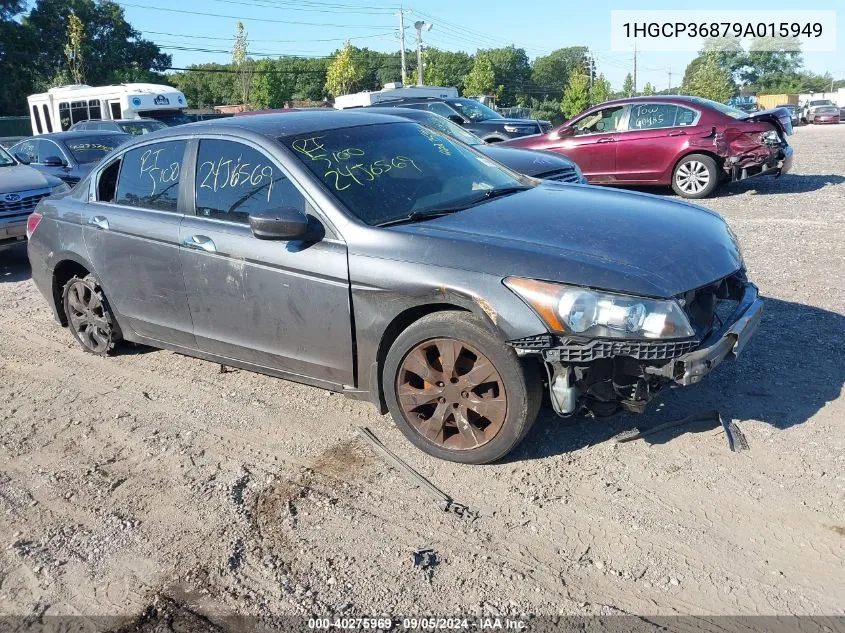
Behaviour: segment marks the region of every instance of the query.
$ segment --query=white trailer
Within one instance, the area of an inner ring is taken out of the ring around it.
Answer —
[[[387,83],[380,91],[364,91],[352,94],[342,95],[335,98],[334,107],[338,109],[345,109],[371,106],[395,99],[406,98],[432,97],[445,99],[459,97],[456,87],[420,86],[414,86],[404,87],[401,82]]]
[[[183,93],[170,86],[140,83],[126,83],[99,87],[80,84],[53,88],[44,93],[34,94],[27,97],[32,128],[35,135],[68,130],[75,123],[88,120],[111,120],[141,118],[174,119],[185,119],[184,112],[187,107],[187,101]]]

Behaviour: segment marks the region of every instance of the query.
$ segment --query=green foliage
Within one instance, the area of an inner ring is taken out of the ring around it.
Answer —
[[[531,69],[525,49],[510,46],[500,48],[484,49],[477,51],[473,68],[465,83],[465,95],[476,96],[480,94],[496,94],[498,105],[505,107],[513,106],[526,101],[531,81]],[[492,81],[489,79],[492,70]]]
[[[465,80],[473,68],[473,57],[463,52],[457,52],[445,51],[433,48],[424,50],[424,79],[426,84],[434,86],[456,87],[460,93],[464,95],[464,86]]]
[[[579,113],[588,107],[590,103],[589,86],[589,78],[584,72],[577,70],[570,75],[568,84],[565,90],[560,109],[565,114],[566,118],[570,118]]]
[[[253,72],[253,61],[248,56],[248,37],[242,22],[238,21],[236,27],[236,32],[232,52],[232,63],[236,71],[236,81],[238,89],[238,102],[249,107],[252,84]]]
[[[531,118],[551,121],[553,125],[558,125],[564,120],[559,101],[547,99],[543,100],[533,98],[530,100],[531,106]]]
[[[239,91],[236,85],[236,76],[230,64],[220,64],[211,63],[191,66],[192,70],[169,75],[169,82],[185,94],[187,100],[192,108],[208,108],[215,105],[232,104],[239,100]]]
[[[621,96],[626,98],[635,96],[634,91],[634,87],[632,74],[628,73],[625,78],[622,89],[622,94]]]
[[[647,82],[643,88],[642,92],[642,96],[651,96],[655,94],[655,90],[651,83]]]
[[[574,46],[555,50],[545,56],[537,57],[532,64],[531,77],[536,93],[546,98],[558,100],[562,97],[564,89],[568,83],[570,75],[575,69],[584,69],[587,64],[587,58],[588,48],[581,46]]]
[[[85,38],[85,28],[78,16],[72,14],[68,17],[67,30],[67,42],[64,49],[68,71],[74,84],[84,84],[84,60],[82,52],[82,45]]]
[[[683,89],[684,94],[702,97],[724,103],[734,94],[734,87],[728,71],[720,66],[718,54],[713,51],[704,53],[701,60],[693,72],[685,74]]]
[[[592,91],[591,100],[593,104],[599,104],[604,102],[610,100],[612,92],[612,88],[610,83],[603,74],[599,74],[595,79],[593,84]]]
[[[465,79],[463,93],[466,96],[473,97],[485,95],[494,95],[498,98],[501,86],[496,86],[496,78],[494,68],[490,59],[485,56],[476,56],[472,69]]]
[[[365,77],[364,68],[354,59],[352,45],[348,40],[345,46],[337,54],[327,70],[326,81],[326,89],[329,94],[336,96],[351,93],[358,90]]]

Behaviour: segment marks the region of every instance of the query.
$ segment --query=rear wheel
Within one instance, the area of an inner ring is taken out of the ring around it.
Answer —
[[[542,396],[542,381],[536,371],[522,365],[513,350],[469,314],[458,312],[440,312],[428,316],[413,324],[398,337],[387,355],[383,376],[384,390],[389,410],[403,434],[420,449],[438,458],[464,463],[481,464],[495,461],[509,452],[520,442],[536,419]]]
[[[94,276],[88,275],[82,279],[75,275],[65,285],[63,291],[63,305],[70,329],[74,337],[84,350],[92,354],[107,355],[121,338],[119,329],[105,297]]]
[[[719,176],[718,167],[714,159],[709,156],[701,154],[692,154],[683,158],[675,167],[672,178],[672,189],[681,197],[692,199],[698,199],[707,197],[715,190],[719,182]]]

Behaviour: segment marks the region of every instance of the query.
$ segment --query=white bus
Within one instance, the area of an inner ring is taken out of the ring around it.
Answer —
[[[31,95],[27,98],[33,133],[37,135],[47,133],[66,131],[75,123],[88,120],[112,120],[142,118],[156,118],[170,125],[189,122],[184,112],[188,104],[183,93],[169,86],[164,85],[137,83],[126,83],[99,87],[93,87],[82,84],[51,88],[48,92]]]

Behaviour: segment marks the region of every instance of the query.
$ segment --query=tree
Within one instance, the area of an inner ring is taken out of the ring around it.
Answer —
[[[685,73],[683,90],[685,94],[702,97],[725,104],[734,93],[734,88],[728,72],[719,65],[718,55],[714,52],[707,52],[693,73]]]
[[[463,94],[465,80],[473,68],[473,57],[463,52],[457,52],[445,51],[433,48],[427,48],[424,52],[424,77],[426,85],[451,87],[455,87]]]
[[[279,70],[277,61],[266,59],[256,62],[252,82],[250,103],[253,108],[259,110],[282,107],[292,96],[292,89],[291,82]]]
[[[571,73],[576,69],[584,69],[587,65],[587,58],[588,48],[581,46],[574,46],[555,50],[545,56],[537,57],[532,64],[531,77],[534,91],[546,98],[560,99],[567,84]]]
[[[82,51],[82,44],[85,37],[85,28],[78,16],[71,14],[68,19],[67,34],[67,42],[64,50],[67,60],[68,70],[74,84],[84,84],[84,63]]]
[[[622,89],[622,96],[627,98],[635,96],[634,91],[634,87],[632,74],[628,73],[625,78]]]
[[[173,74],[168,76],[168,81],[184,93],[190,106],[197,108],[208,108],[217,105],[231,104],[237,102],[239,98],[239,89],[236,84],[236,73],[231,65],[210,63],[190,66],[188,71]]]
[[[500,48],[478,50],[476,54],[473,70],[478,66],[480,60],[487,60],[480,63],[479,71],[487,72],[488,68],[493,70],[492,92],[497,96],[498,103],[503,106],[511,106],[527,101],[527,93],[530,86],[531,67],[524,49],[509,46]],[[467,89],[468,94],[474,93]]]
[[[579,70],[575,70],[570,76],[561,104],[561,110],[568,119],[579,113],[588,107],[590,103],[589,86],[589,79],[587,75]]]
[[[465,79],[463,93],[466,96],[472,96],[493,95],[498,98],[501,87],[496,85],[496,78],[494,69],[491,60],[486,56],[476,56],[472,69]]]
[[[643,88],[643,90],[641,94],[644,96],[651,96],[655,94],[655,90],[651,83],[647,82]]]
[[[611,84],[603,74],[599,74],[594,81],[592,89],[592,96],[591,100],[593,104],[599,104],[609,100],[612,92]]]
[[[353,58],[353,48],[348,40],[343,49],[339,51],[327,70],[326,81],[326,89],[331,95],[336,96],[355,92],[364,78],[364,72],[362,68],[356,64]]]
[[[239,101],[247,109],[249,108],[253,71],[253,62],[248,56],[248,36],[244,29],[243,22],[237,22],[235,37],[232,50],[232,62],[237,74],[237,83],[239,94]]]

